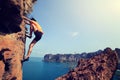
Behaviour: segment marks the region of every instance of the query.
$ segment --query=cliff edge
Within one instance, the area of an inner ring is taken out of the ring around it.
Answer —
[[[118,56],[116,52],[116,51],[111,50],[110,48],[106,48],[102,53],[101,51],[101,54],[95,56],[89,59],[80,59],[77,66],[76,67],[76,68],[70,71],[66,74],[62,76],[57,78],[56,80],[112,80],[113,75],[116,70],[118,63]]]
[[[22,18],[23,15],[26,15],[31,12],[33,4],[36,0],[0,0],[0,80],[22,80],[22,64],[21,59],[22,61],[25,50],[25,24]]]

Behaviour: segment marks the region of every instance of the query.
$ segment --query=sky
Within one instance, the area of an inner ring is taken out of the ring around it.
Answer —
[[[102,49],[102,50],[106,48],[107,47],[109,47],[113,49],[118,48],[120,48],[120,0],[38,0],[35,4],[33,10],[33,11],[29,16],[29,17],[33,16],[42,27],[44,34],[41,40],[34,46],[31,56],[34,57],[42,57],[46,54],[53,53],[51,54],[63,53],[61,54],[68,53],[74,53],[91,52],[98,51],[96,50]],[[27,52],[27,49],[31,41],[30,39],[27,39],[26,50]]]

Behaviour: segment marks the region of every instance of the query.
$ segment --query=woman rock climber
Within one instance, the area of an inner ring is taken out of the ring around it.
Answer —
[[[29,25],[30,25],[30,33],[25,35],[29,38],[32,38],[32,33],[34,32],[35,37],[30,44],[29,47],[28,51],[26,56],[25,56],[23,61],[28,61],[31,53],[32,51],[33,46],[37,43],[35,42],[38,42],[41,38],[43,34],[43,31],[41,27],[36,21],[34,18],[28,19],[27,17],[23,16],[24,22]]]

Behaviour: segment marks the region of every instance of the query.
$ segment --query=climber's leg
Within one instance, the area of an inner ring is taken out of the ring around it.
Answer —
[[[43,33],[36,31],[34,40],[30,43],[27,55],[25,56],[24,61],[30,60],[29,59],[30,55],[32,51],[33,47],[41,38]]]
[[[28,60],[32,51],[33,47],[36,43],[37,41],[35,39],[30,43],[29,47],[28,52],[24,59],[24,60]]]

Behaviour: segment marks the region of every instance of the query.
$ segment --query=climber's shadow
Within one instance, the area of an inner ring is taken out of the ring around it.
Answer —
[[[21,29],[19,25],[21,24],[22,20],[21,15],[20,17],[20,12],[21,8],[20,10],[20,5],[18,5],[12,1],[10,0],[0,0],[0,32],[5,33],[15,33],[21,31]]]

